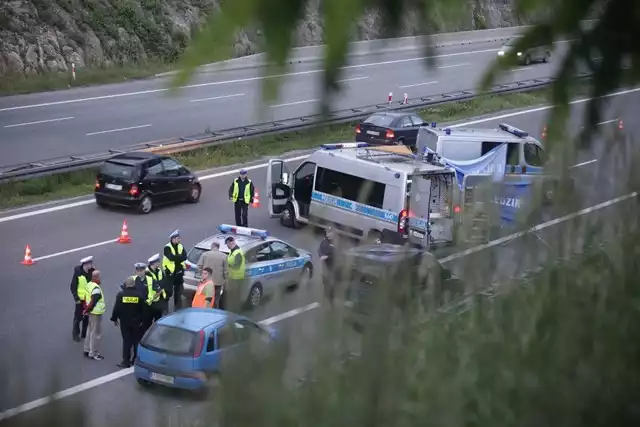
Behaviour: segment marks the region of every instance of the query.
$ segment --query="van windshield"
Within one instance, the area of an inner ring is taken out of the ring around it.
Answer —
[[[136,167],[132,165],[107,161],[103,165],[101,169],[101,173],[106,176],[114,178],[119,178],[129,180],[136,178]]]
[[[143,338],[141,345],[146,348],[154,351],[176,355],[186,356],[194,353],[197,337],[195,332],[173,326],[169,326],[156,323]]]

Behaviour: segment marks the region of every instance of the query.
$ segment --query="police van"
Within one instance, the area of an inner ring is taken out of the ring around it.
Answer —
[[[505,170],[506,174],[540,174],[546,158],[542,144],[526,132],[508,124],[499,124],[497,128],[489,129],[467,127],[453,128],[438,128],[435,122],[428,126],[424,126],[419,129],[417,141],[418,153],[424,153],[425,148],[443,158],[456,161],[468,161],[480,158],[503,144],[507,143],[507,152]]]
[[[280,219],[282,225],[294,228],[308,224],[323,228],[333,227],[337,232],[358,239],[374,242],[380,241],[384,232],[389,230],[400,233],[414,243],[426,246],[453,243],[453,193],[455,185],[455,172],[437,162],[429,162],[415,155],[405,146],[371,146],[366,143],[323,144],[290,174],[284,160],[275,159],[269,160],[267,176],[268,206],[270,217]]]

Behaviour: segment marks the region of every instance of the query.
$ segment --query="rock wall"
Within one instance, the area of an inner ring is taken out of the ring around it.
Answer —
[[[215,13],[218,0],[0,0],[0,76],[15,73],[31,74],[68,71],[72,62],[78,67],[104,67],[145,62],[149,60],[173,61],[181,53],[194,32],[209,13]],[[448,31],[492,28],[521,24],[511,9],[511,0],[470,0],[467,22],[452,29],[445,25],[433,30]],[[323,43],[323,25],[318,8],[319,0],[309,5],[306,21],[298,28],[298,44],[302,46]],[[359,22],[354,39],[374,39],[380,37],[380,14],[373,10]],[[261,40],[260,30],[239,33],[234,46],[236,57],[258,52]],[[404,35],[417,35],[418,27],[415,15],[410,14],[405,21]]]

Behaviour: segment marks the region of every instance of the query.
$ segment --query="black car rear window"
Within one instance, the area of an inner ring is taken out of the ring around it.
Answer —
[[[396,117],[394,116],[384,115],[378,114],[374,114],[366,119],[363,123],[370,124],[375,126],[384,127],[388,127],[392,124]]]
[[[186,356],[194,353],[197,337],[195,332],[176,327],[159,324],[156,323],[144,337],[141,343],[143,347],[147,348],[151,350],[170,354]]]
[[[135,166],[126,164],[107,161],[103,165],[101,171],[102,174],[113,178],[130,179],[136,178],[137,173],[137,169]]]

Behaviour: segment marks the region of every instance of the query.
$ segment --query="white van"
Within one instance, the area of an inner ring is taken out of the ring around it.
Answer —
[[[398,146],[380,147],[362,143],[343,143],[339,144],[326,144],[312,154],[290,174],[284,160],[274,159],[269,161],[267,175],[268,207],[271,218],[280,218],[282,225],[293,228],[308,224],[323,228],[332,227],[339,233],[358,239],[376,242],[380,240],[383,230],[390,230],[411,236],[427,239],[422,245],[453,243],[453,193],[455,185],[455,172],[438,163],[417,159],[406,147]],[[410,209],[412,185],[420,195]],[[425,230],[410,233],[412,227]],[[432,230],[430,236],[427,229]]]

